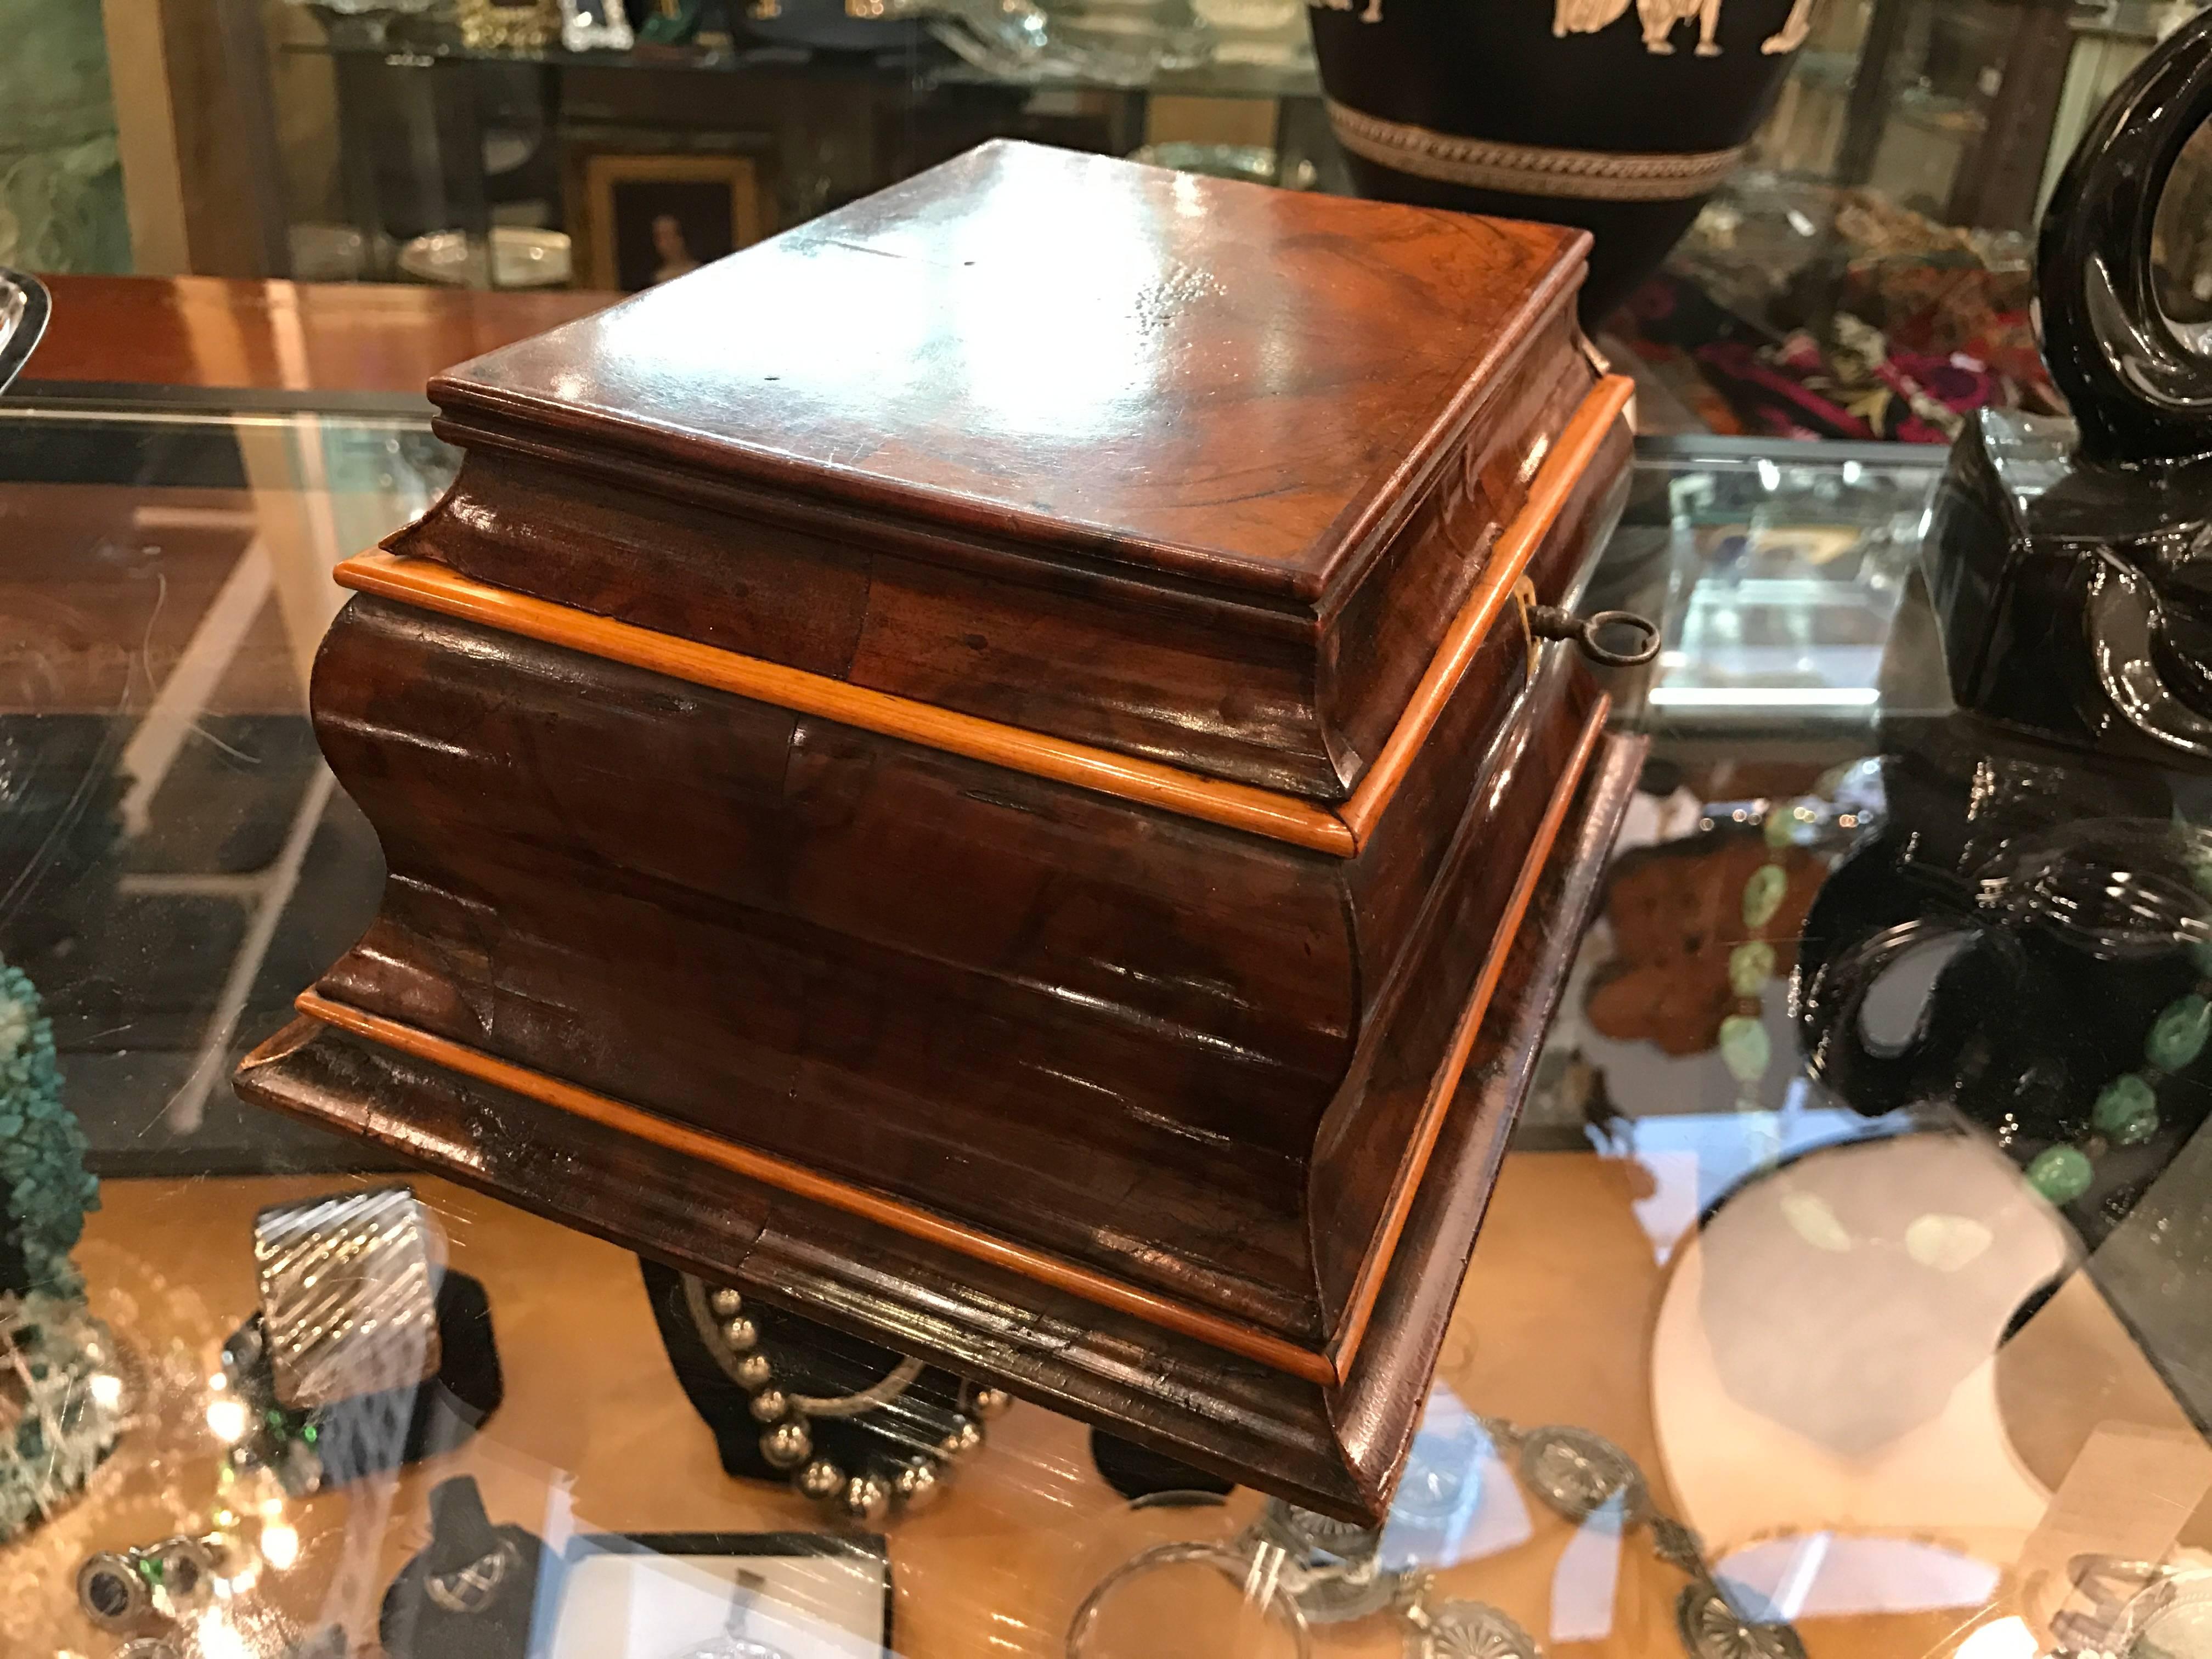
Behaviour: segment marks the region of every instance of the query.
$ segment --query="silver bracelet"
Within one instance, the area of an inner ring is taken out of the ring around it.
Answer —
[[[1103,1599],[1128,1577],[1161,1566],[1194,1562],[1212,1565],[1289,1626],[1300,1659],[1310,1659],[1311,1626],[1346,1623],[1389,1612],[1405,1621],[1407,1659],[1539,1659],[1540,1650],[1532,1637],[1501,1609],[1474,1601],[1435,1598],[1431,1575],[1418,1570],[1386,1568],[1381,1562],[1381,1529],[1336,1520],[1271,1498],[1258,1517],[1229,1544],[1179,1541],[1153,1546],[1122,1564],[1092,1589],[1070,1622],[1066,1659],[1080,1659]]]
[[[1066,1643],[1066,1659],[1083,1659],[1102,1607],[1112,1592],[1130,1579],[1159,1568],[1192,1563],[1209,1564],[1243,1587],[1248,1598],[1259,1597],[1265,1609],[1278,1615],[1289,1627],[1298,1659],[1311,1659],[1311,1638],[1306,1618],[1280,1569],[1289,1558],[1279,1546],[1266,1545],[1256,1550],[1246,1549],[1241,1538],[1237,1544],[1225,1546],[1195,1540],[1170,1541],[1146,1548],[1114,1569],[1091,1590],[1070,1621]]]
[[[1436,1596],[1432,1576],[1419,1569],[1384,1567],[1381,1559],[1381,1529],[1343,1522],[1271,1498],[1254,1522],[1230,1543],[1174,1542],[1146,1549],[1107,1576],[1080,1605],[1068,1631],[1067,1659],[1079,1659],[1104,1595],[1132,1575],[1180,1562],[1208,1562],[1264,1600],[1291,1626],[1302,1659],[1310,1652],[1309,1626],[1394,1613],[1406,1623],[1406,1659],[1540,1659],[1542,1650],[1534,1637],[1504,1612],[1485,1602]],[[1624,1535],[1642,1528],[1655,1557],[1680,1571],[1688,1581],[1674,1601],[1676,1634],[1690,1659],[1806,1659],[1802,1642],[1789,1623],[1749,1619],[1737,1610],[1713,1577],[1696,1532],[1657,1509],[1642,1471],[1616,1444],[1590,1431],[1562,1424],[1522,1429],[1501,1418],[1478,1419],[1495,1449],[1535,1499],[1577,1526],[1610,1512]]]
[[[1678,1638],[1690,1659],[1806,1659],[1802,1642],[1790,1623],[1749,1619],[1738,1611],[1711,1574],[1700,1538],[1692,1528],[1657,1510],[1643,1474],[1619,1446],[1590,1431],[1558,1424],[1522,1430],[1504,1419],[1484,1416],[1481,1425],[1500,1453],[1510,1453],[1522,1485],[1547,1508],[1578,1526],[1609,1509],[1615,1513],[1624,1534],[1643,1526],[1655,1556],[1684,1574],[1689,1581],[1677,1596],[1674,1612]]]

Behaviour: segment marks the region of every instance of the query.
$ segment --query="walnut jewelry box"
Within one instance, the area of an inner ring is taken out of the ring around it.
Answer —
[[[379,832],[390,871],[377,920],[238,1073],[247,1098],[369,1140],[507,1200],[1340,1517],[1381,1514],[1410,1443],[1486,1198],[1639,759],[1579,653],[1533,620],[1572,605],[1626,491],[1628,382],[1606,374],[1577,329],[1583,233],[1202,179],[1022,144],[996,143],[589,319],[463,365],[429,388],[463,469],[434,509],[337,574],[356,592],[320,648],[311,705],[328,763]]]

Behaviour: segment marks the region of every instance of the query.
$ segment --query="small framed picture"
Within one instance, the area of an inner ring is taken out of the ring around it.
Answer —
[[[759,166],[752,157],[736,155],[650,155],[611,151],[589,154],[581,160],[579,199],[570,216],[579,268],[591,286],[635,292],[678,277],[761,239],[771,230]]]
[[[562,1561],[550,1609],[542,1607],[538,1630],[549,1635],[532,1646],[537,1659],[673,1659],[684,1655],[747,1650],[750,1643],[793,1659],[880,1659],[892,1652],[892,1577],[884,1541],[880,1534],[582,1534],[570,1540]]]
[[[635,44],[621,0],[559,0],[562,19],[560,39],[564,50],[577,52],[593,51],[628,51]]]

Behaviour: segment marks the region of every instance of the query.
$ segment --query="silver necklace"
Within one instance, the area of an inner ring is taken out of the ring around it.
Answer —
[[[705,1643],[685,1649],[679,1659],[789,1659],[783,1650],[748,1637],[745,1628],[750,1622],[755,1587],[760,1581],[750,1574],[741,1574],[734,1583],[723,1631]]]
[[[1430,1572],[1382,1565],[1381,1529],[1335,1520],[1271,1497],[1255,1522],[1228,1543],[1188,1540],[1161,1544],[1139,1553],[1105,1576],[1079,1606],[1067,1632],[1066,1659],[1084,1659],[1103,1604],[1115,1589],[1139,1574],[1183,1563],[1208,1564],[1243,1587],[1248,1600],[1285,1626],[1301,1659],[1311,1654],[1310,1627],[1390,1613],[1404,1621],[1406,1659],[1543,1659],[1537,1639],[1504,1611],[1484,1601],[1438,1596]],[[1656,1510],[1644,1474],[1618,1445],[1590,1431],[1557,1424],[1524,1430],[1499,1417],[1477,1419],[1500,1456],[1540,1503],[1578,1526],[1611,1512],[1624,1537],[1641,1528],[1654,1555],[1688,1578],[1674,1604],[1677,1634],[1689,1659],[1806,1659],[1803,1644],[1788,1622],[1753,1620],[1739,1613],[1714,1577],[1695,1530]]]
[[[1609,1509],[1617,1513],[1623,1535],[1642,1527],[1654,1556],[1690,1579],[1676,1597],[1675,1624],[1679,1639],[1690,1659],[1806,1659],[1802,1641],[1788,1622],[1753,1620],[1738,1612],[1711,1573],[1700,1538],[1688,1525],[1656,1510],[1643,1473],[1617,1444],[1588,1430],[1558,1424],[1524,1430],[1499,1417],[1479,1419],[1501,1454],[1510,1454],[1523,1484],[1546,1506],[1579,1526]]]
[[[1151,1547],[1122,1563],[1093,1588],[1070,1620],[1065,1659],[1085,1659],[1103,1606],[1118,1589],[1141,1574],[1184,1563],[1209,1565],[1242,1588],[1246,1599],[1284,1626],[1300,1659],[1311,1659],[1313,1626],[1346,1622],[1388,1613],[1405,1622],[1407,1659],[1539,1659],[1535,1641],[1505,1613],[1488,1604],[1436,1595],[1432,1576],[1420,1571],[1386,1569],[1380,1561],[1381,1530],[1331,1518],[1271,1497],[1254,1522],[1225,1545],[1183,1540]]]

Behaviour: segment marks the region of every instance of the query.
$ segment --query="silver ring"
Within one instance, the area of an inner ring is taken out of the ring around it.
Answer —
[[[1227,1547],[1195,1540],[1177,1540],[1154,1546],[1137,1553],[1110,1572],[1091,1590],[1070,1621],[1066,1644],[1066,1659],[1082,1659],[1101,1608],[1110,1592],[1130,1578],[1165,1566],[1200,1562],[1215,1566],[1233,1582],[1244,1585],[1266,1584],[1266,1605],[1289,1626],[1298,1659],[1311,1659],[1311,1640],[1307,1621],[1281,1574],[1261,1575],[1255,1558]]]
[[[134,1559],[118,1552],[99,1552],[80,1565],[76,1581],[77,1601],[85,1616],[103,1630],[116,1633],[134,1627],[153,1612],[152,1595]]]
[[[433,1604],[449,1613],[471,1617],[483,1612],[495,1601],[510,1571],[520,1566],[520,1553],[512,1540],[503,1538],[497,1548],[464,1567],[446,1574],[424,1573],[423,1590]]]
[[[132,1551],[134,1559],[152,1564],[153,1576],[149,1589],[157,1611],[179,1620],[210,1599],[220,1564],[206,1540],[182,1534]]]

